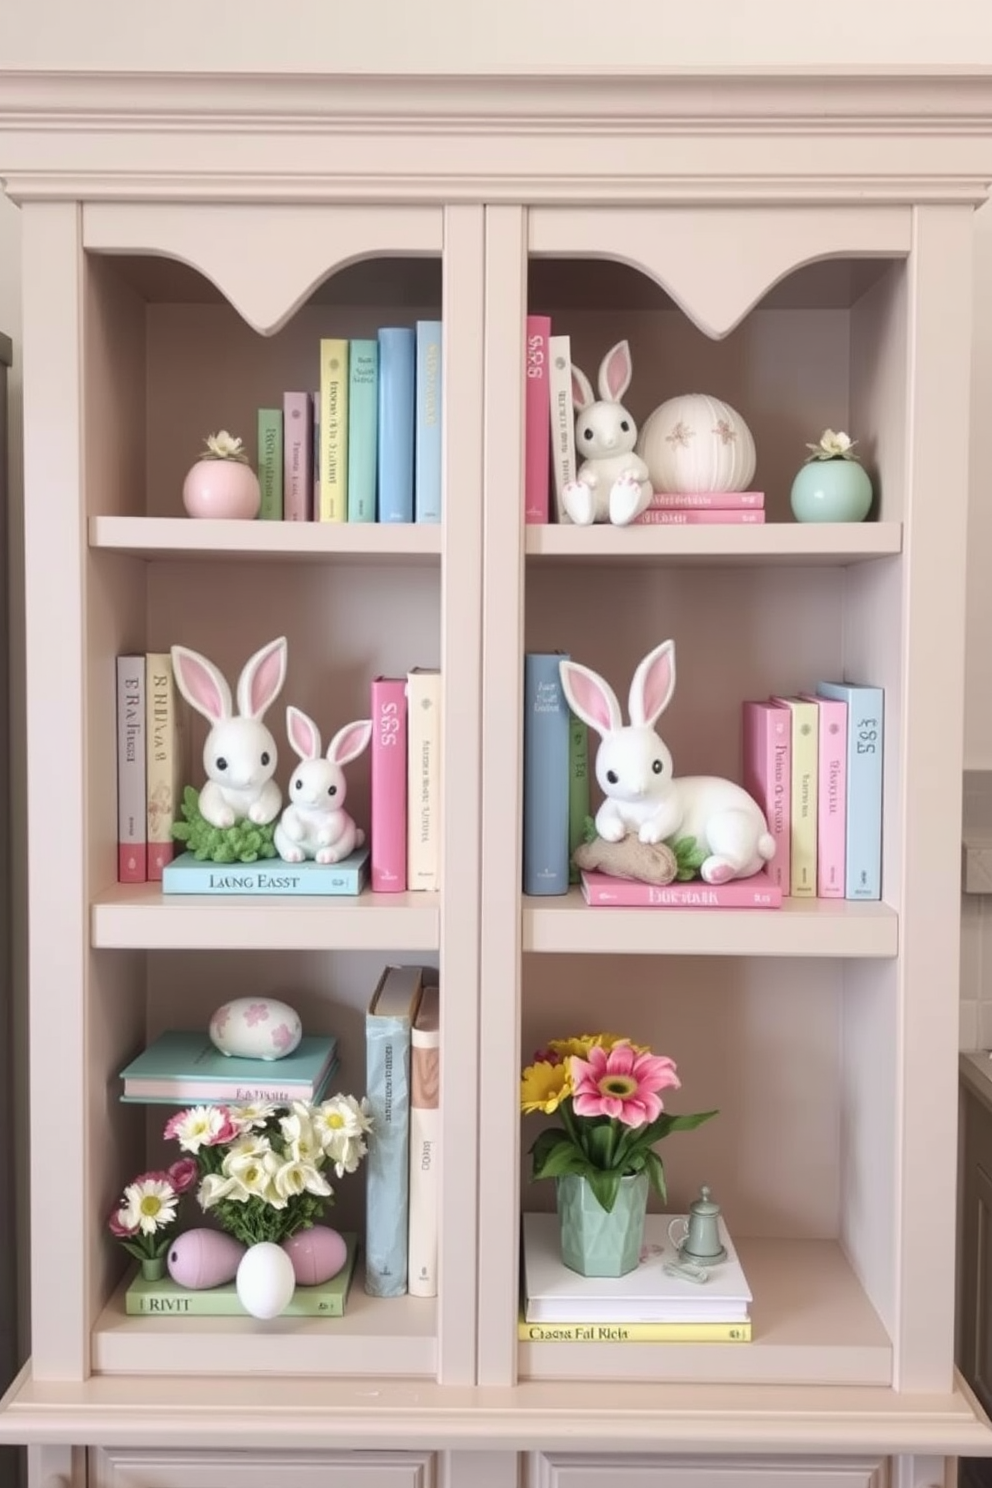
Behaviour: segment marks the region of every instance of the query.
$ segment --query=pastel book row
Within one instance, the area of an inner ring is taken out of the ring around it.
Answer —
[[[126,884],[160,880],[164,892],[227,895],[358,895],[370,882],[373,892],[438,891],[441,877],[441,675],[437,669],[413,668],[405,677],[376,677],[370,685],[370,717],[343,725],[324,747],[316,723],[297,707],[286,707],[284,751],[261,719],[284,683],[287,647],[283,638],[261,649],[246,664],[238,684],[239,714],[230,718],[228,684],[207,659],[180,646],[167,653],[136,653],[117,657],[117,746],[118,880]],[[231,822],[227,802],[244,796],[229,784],[243,733],[251,733],[244,747],[265,766],[252,781],[258,799]],[[188,704],[207,717],[217,752],[203,751],[207,780],[198,791],[189,784]],[[345,770],[367,747],[371,753],[368,817],[348,800]],[[275,777],[280,758],[298,756],[284,791]],[[253,697],[250,717],[239,711],[242,698]]]
[[[524,379],[525,405],[524,519],[528,525],[571,521],[562,496],[567,486],[579,478],[584,458],[615,457],[612,452],[629,431],[629,451],[635,449],[636,425],[621,403],[632,374],[628,344],[622,341],[604,360],[597,397],[583,372],[573,364],[570,334],[553,332],[551,316],[535,314],[526,318]],[[644,509],[633,518],[633,525],[761,525],[766,521],[764,492],[733,490],[654,490]],[[607,422],[612,418],[620,421],[611,432]]]
[[[442,321],[419,320],[414,327],[382,327],[374,339],[323,338],[320,343],[319,390],[283,392],[281,406],[257,409],[257,471],[261,493],[260,520],[407,524],[440,522],[442,507],[442,417],[443,395]]]

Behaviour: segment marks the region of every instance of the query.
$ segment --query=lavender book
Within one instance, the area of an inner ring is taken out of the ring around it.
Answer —
[[[642,907],[688,909],[695,908],[749,908],[774,909],[782,907],[782,889],[769,878],[766,869],[745,879],[737,879],[721,885],[709,884],[700,879],[672,883],[664,886],[620,878],[584,869],[581,874],[583,897],[589,905],[596,907]]]
[[[277,857],[249,863],[222,864],[200,859],[190,852],[184,853],[165,866],[162,876],[162,891],[167,894],[194,894],[220,896],[292,895],[335,896],[357,896],[367,884],[369,848],[366,844],[336,864],[319,864],[312,860],[291,864]]]

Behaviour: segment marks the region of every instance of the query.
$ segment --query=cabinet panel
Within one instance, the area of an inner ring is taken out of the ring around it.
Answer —
[[[195,1451],[175,1452],[152,1450],[135,1452],[110,1448],[94,1450],[90,1460],[90,1488],[229,1488],[236,1482],[240,1488],[297,1488],[433,1488],[435,1479],[433,1454],[357,1452],[292,1454]]]
[[[622,1458],[605,1456],[551,1455],[538,1454],[530,1459],[525,1488],[885,1488],[889,1478],[886,1459],[835,1459],[759,1458],[729,1461],[721,1458],[655,1457]]]

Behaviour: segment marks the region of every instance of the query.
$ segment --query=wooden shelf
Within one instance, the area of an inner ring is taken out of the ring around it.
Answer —
[[[564,895],[541,898],[522,896],[522,950],[553,953],[845,957],[895,957],[898,951],[898,915],[884,902],[864,903],[840,900],[786,898],[779,910],[753,910],[606,908],[587,906],[577,886]]]
[[[435,951],[439,945],[439,900],[436,894],[414,892],[392,895],[364,893],[357,898],[277,897],[224,899],[197,895],[163,895],[157,884],[124,885],[114,884],[98,896],[91,905],[91,942],[97,948],[229,950],[318,950]]]
[[[829,1240],[770,1240],[743,1237],[736,1245],[755,1297],[752,1313],[752,1341],[747,1344],[575,1344],[519,1342],[519,1377],[534,1380],[657,1380],[725,1384],[889,1386],[892,1373],[892,1350],[890,1340],[837,1243]]]
[[[442,547],[441,524],[308,523],[247,521],[218,521],[181,518],[97,516],[89,518],[89,547],[147,559],[217,559],[267,561],[366,561],[438,562]]]
[[[626,526],[527,525],[525,535],[525,551],[531,561],[653,563],[706,564],[735,564],[844,565],[900,554],[902,547],[901,523],[808,524],[776,522],[760,525]]]
[[[92,1332],[91,1365],[96,1373],[129,1375],[215,1373],[219,1376],[241,1374],[434,1376],[436,1372],[436,1300],[411,1297],[378,1300],[365,1294],[363,1272],[359,1266],[352,1283],[345,1317],[339,1319],[287,1317],[264,1323],[248,1317],[151,1317],[126,1315],[124,1298],[127,1282],[122,1283],[100,1315]]]

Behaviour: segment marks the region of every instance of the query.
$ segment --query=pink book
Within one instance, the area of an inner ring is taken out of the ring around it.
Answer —
[[[650,507],[634,519],[634,524],[655,525],[699,525],[710,524],[719,525],[764,524],[766,515],[762,509],[744,509],[674,510]]]
[[[372,684],[371,699],[373,726],[371,749],[371,887],[373,892],[398,893],[407,890],[407,723],[406,678],[375,677]]]
[[[745,509],[762,510],[764,506],[764,493],[759,492],[671,493],[654,492],[649,509],[704,510],[738,510]]]
[[[847,784],[847,703],[842,700],[826,699],[811,693],[801,693],[801,697],[817,704],[818,714],[817,875],[817,896],[842,899],[846,897],[846,806]]]
[[[746,879],[733,880],[723,885],[712,885],[697,879],[662,886],[610,876],[596,871],[581,870],[582,892],[588,905],[599,907],[720,908],[750,908],[775,909],[781,906],[782,892],[764,870]]]
[[[791,714],[771,702],[748,700],[742,704],[742,784],[764,811],[777,850],[766,871],[771,879],[787,896],[790,892],[791,796]]]
[[[551,319],[547,316],[529,315],[526,320],[525,371],[525,522],[529,524],[548,523],[550,519],[550,416],[548,358],[548,342],[551,332]]]
[[[312,516],[313,486],[313,407],[311,393],[286,391],[283,396],[284,456],[284,519],[290,521],[309,521]]]

